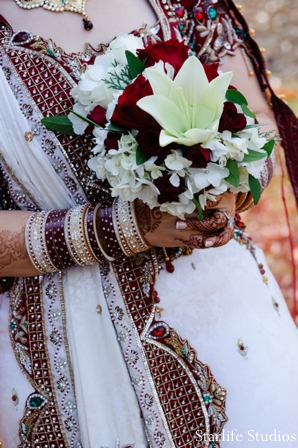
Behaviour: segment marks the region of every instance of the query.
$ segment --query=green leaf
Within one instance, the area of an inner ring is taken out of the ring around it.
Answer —
[[[269,158],[273,150],[275,143],[274,139],[270,140],[264,145],[262,149],[266,151]]]
[[[242,104],[241,106],[242,110],[245,115],[250,117],[252,118],[256,118],[256,115],[246,106],[248,105]]]
[[[119,132],[123,132],[127,131],[127,129],[120,126],[115,125],[113,124],[109,124],[107,128],[108,129],[112,131]]]
[[[149,160],[151,156],[143,152],[140,146],[138,145],[136,152],[136,161],[137,165],[140,165],[144,163],[148,160]]]
[[[126,49],[125,53],[128,64],[130,74],[133,80],[135,78],[144,71],[145,68],[143,62],[136,56],[131,52],[127,50]]]
[[[203,211],[201,205],[198,200],[194,197],[192,200],[192,201],[195,205],[198,211],[198,214],[197,219],[201,221],[202,219],[203,221]]]
[[[249,153],[245,155],[242,161],[243,162],[247,163],[256,161],[260,160],[264,158],[267,158],[267,154],[265,153],[260,153],[260,152],[249,149],[248,148]]]
[[[269,125],[265,123],[262,124],[258,123],[255,124],[248,125],[245,127],[245,131],[246,129],[257,128],[263,126]]]
[[[233,160],[229,159],[226,166],[228,169],[230,173],[228,177],[225,178],[225,181],[235,187],[238,187],[240,182],[240,177],[239,168],[237,162]]]
[[[45,126],[47,130],[55,132],[59,132],[63,134],[70,135],[76,135],[74,132],[72,124],[67,115],[63,115],[65,116],[44,117],[46,118],[41,119],[41,123]]]
[[[252,194],[255,206],[258,203],[261,195],[261,185],[259,180],[253,176],[249,174],[249,184],[250,190]]]
[[[71,113],[78,117],[84,121],[90,124],[95,126],[96,127],[103,129],[102,126],[101,126],[95,122],[87,118],[68,108],[68,109],[70,112]]]
[[[227,101],[229,101],[235,104],[242,106],[243,104],[247,106],[248,103],[245,97],[237,90],[232,89],[228,89],[226,93],[226,97]]]

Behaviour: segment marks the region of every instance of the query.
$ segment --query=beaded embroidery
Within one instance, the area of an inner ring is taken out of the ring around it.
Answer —
[[[59,447],[77,447],[79,442],[73,377],[70,367],[70,358],[67,348],[63,291],[61,284],[56,284],[53,276],[27,278],[19,281],[11,293],[10,307],[10,335],[16,358],[24,374],[36,391],[27,398],[24,416],[21,422],[19,435],[21,441],[20,448],[42,447],[46,448],[50,442],[59,443]]]
[[[226,420],[225,409],[225,390],[217,384],[208,366],[202,364],[187,340],[182,340],[176,332],[160,319],[157,293],[152,289],[158,270],[158,261],[147,252],[139,256],[128,259],[124,257],[113,264],[114,273],[105,265],[101,266],[105,295],[118,338],[124,354],[146,426],[149,446],[192,446],[197,429],[202,429],[205,433],[219,435]],[[85,53],[74,55],[67,55],[50,40],[46,41],[25,31],[13,34],[6,22],[0,22],[0,38],[3,50],[0,54],[0,63],[12,90],[19,101],[21,110],[29,122],[32,135],[42,141],[42,148],[51,160],[53,168],[64,181],[79,204],[85,202],[85,195],[91,203],[105,195],[103,187],[97,184],[87,165],[92,147],[91,138],[58,136],[46,133],[39,123],[40,116],[63,113],[73,103],[69,93],[86,63],[92,63],[96,55],[104,52],[105,46],[100,46],[98,51],[87,45]],[[50,333],[42,320],[44,315],[34,307],[40,306],[42,298],[42,288],[38,277],[26,280],[25,286],[27,294],[11,294],[11,336],[17,359],[24,373],[37,391],[28,398],[20,432],[23,448],[46,443],[48,435],[42,432],[40,424],[50,424],[56,442],[64,446],[79,447],[74,387],[67,344],[63,295],[62,276],[58,285],[58,276],[47,276],[43,292],[47,299],[47,322],[53,327]],[[225,10],[224,3],[211,0],[188,2],[190,6],[186,10],[183,0],[173,3],[169,0],[149,0],[157,14],[163,34],[153,36],[151,40],[175,38],[184,39],[204,63],[220,62],[224,54],[234,54],[235,49],[243,44],[244,34],[235,24]],[[51,349],[41,360],[48,365],[43,371],[46,376],[45,390],[40,387],[34,358],[35,350],[29,351],[27,329],[30,312],[35,325],[40,326],[35,338],[43,342],[47,335]],[[18,200],[15,191],[19,187],[2,162],[3,174],[11,184],[9,192],[22,209],[36,210],[36,205],[31,204],[26,192],[22,190],[23,197]],[[140,32],[149,43],[151,38],[146,29]],[[35,300],[33,301],[30,287],[34,289]],[[114,286],[115,275],[119,286]],[[212,447],[220,446],[215,441]],[[38,440],[38,434],[45,437]],[[50,365],[55,367],[51,373]]]

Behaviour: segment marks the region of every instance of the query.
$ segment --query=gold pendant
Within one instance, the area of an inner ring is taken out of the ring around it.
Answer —
[[[66,11],[78,13],[82,15],[83,17],[84,26],[86,30],[91,30],[93,26],[88,17],[86,11],[87,0],[15,0],[18,6],[25,9],[33,9],[38,7],[42,7],[47,10],[55,12],[61,12]]]
[[[26,9],[31,9],[42,6],[44,8],[56,12],[60,12],[67,11],[76,12],[85,15],[86,11],[86,6],[87,0],[15,0],[18,6],[22,7]]]

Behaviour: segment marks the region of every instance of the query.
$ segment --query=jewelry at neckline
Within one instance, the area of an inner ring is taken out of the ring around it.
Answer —
[[[93,28],[93,24],[90,20],[86,12],[86,8],[88,0],[15,0],[15,1],[19,7],[30,10],[35,8],[42,7],[47,10],[54,12],[62,12],[66,11],[73,12],[83,15],[83,19],[82,19],[85,30],[89,31]]]

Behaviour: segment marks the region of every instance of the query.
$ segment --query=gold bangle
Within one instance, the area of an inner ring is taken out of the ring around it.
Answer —
[[[121,200],[118,196],[113,203],[113,220],[116,236],[118,240],[120,246],[122,250],[126,256],[132,256],[137,254],[137,253],[145,251],[151,248],[148,244],[144,239],[139,230],[135,213],[134,204],[130,202]]]
[[[31,214],[26,222],[25,233],[25,239],[27,252],[29,256],[31,262],[37,271],[43,274],[57,272],[58,270],[52,262],[48,252],[46,243],[45,234],[45,228],[47,217],[50,212],[43,211]]]
[[[86,238],[84,234],[84,217],[89,205],[78,206],[80,207],[71,208],[67,213],[65,219],[64,227],[65,237],[67,248],[71,257],[75,263],[81,266],[85,266],[95,264],[97,261],[90,250],[88,245],[86,242]]]

